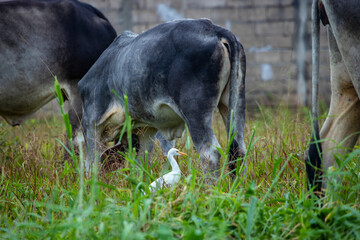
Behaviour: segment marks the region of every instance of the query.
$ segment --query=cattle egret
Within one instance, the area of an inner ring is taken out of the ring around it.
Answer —
[[[171,187],[175,185],[179,180],[181,176],[181,172],[179,167],[174,157],[176,155],[182,155],[187,156],[187,154],[179,151],[179,150],[175,148],[171,148],[168,152],[167,157],[170,164],[172,168],[172,171],[158,178],[158,179],[151,183],[149,187],[151,192],[154,192],[155,190],[162,189],[164,185],[166,187]]]

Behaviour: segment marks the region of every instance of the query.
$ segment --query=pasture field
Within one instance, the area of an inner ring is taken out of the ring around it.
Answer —
[[[65,126],[61,116],[43,117],[28,120],[24,125],[13,128],[0,120],[0,239],[196,239],[360,239],[360,168],[358,162],[360,150],[356,148],[354,152],[345,156],[338,156],[339,167],[327,173],[335,177],[330,183],[325,195],[320,199],[316,198],[312,192],[307,190],[305,168],[303,157],[309,141],[311,132],[309,110],[301,107],[295,111],[283,106],[274,108],[259,107],[247,116],[245,137],[248,150],[246,160],[248,165],[246,178],[239,174],[233,181],[228,174],[226,168],[221,169],[219,180],[213,185],[207,185],[201,171],[197,153],[187,134],[181,139],[176,141],[176,147],[182,151],[188,153],[188,157],[177,157],[182,173],[180,183],[173,189],[165,189],[152,194],[147,191],[145,195],[140,191],[169,168],[166,158],[161,153],[159,145],[155,146],[152,166],[137,167],[131,153],[126,154],[126,158],[102,168],[89,179],[85,178],[78,159],[73,166],[63,162],[64,149],[58,141],[65,142]],[[214,127],[223,152],[226,152],[227,140],[224,127],[218,113],[214,119]],[[227,159],[222,157],[222,167]]]

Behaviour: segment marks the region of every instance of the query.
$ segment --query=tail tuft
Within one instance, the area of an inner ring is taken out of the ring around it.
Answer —
[[[322,170],[321,165],[322,161],[321,159],[322,151],[321,144],[315,140],[314,141],[314,137],[313,137],[310,144],[306,159],[305,160],[306,169],[308,180],[308,187],[311,188],[315,186],[316,186],[315,191],[321,192],[322,183],[321,179],[322,175]],[[319,136],[316,136],[317,141],[319,138]]]

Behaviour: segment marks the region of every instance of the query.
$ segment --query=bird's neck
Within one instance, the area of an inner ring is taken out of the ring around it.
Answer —
[[[169,160],[169,162],[172,168],[172,172],[176,172],[180,173],[181,172],[179,167],[175,159],[173,158],[175,157],[171,157]]]

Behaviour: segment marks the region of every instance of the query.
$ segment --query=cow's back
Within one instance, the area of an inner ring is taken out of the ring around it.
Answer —
[[[191,86],[200,88],[202,84],[207,85],[207,89],[211,89],[209,79],[214,80],[213,85],[217,84],[217,76],[220,70],[216,64],[212,65],[211,58],[219,42],[218,35],[231,34],[225,30],[212,24],[209,20],[201,19],[202,20],[174,21],[159,25],[139,35],[132,35],[128,33],[119,36],[109,47],[79,83],[79,89],[83,99],[87,101],[98,101],[100,105],[105,106],[116,97],[110,96],[95,100],[96,96],[95,89],[107,89],[114,90],[121,96],[128,93],[131,115],[141,120],[145,118],[150,121],[158,115],[154,111],[154,105],[165,103],[177,105],[185,99],[180,99],[183,92]],[[198,74],[199,81],[196,87],[192,77],[194,73]],[[98,111],[106,111],[106,107],[101,107]],[[208,75],[214,77],[201,77],[200,74]],[[97,81],[99,77],[104,80],[101,83]],[[206,83],[201,83],[201,79],[206,79]],[[93,90],[95,95],[88,92]],[[183,76],[180,80],[178,76]]]

